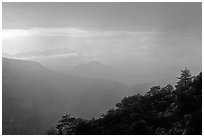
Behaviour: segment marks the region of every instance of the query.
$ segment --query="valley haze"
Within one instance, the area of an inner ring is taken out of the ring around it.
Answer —
[[[202,70],[202,2],[149,2],[145,3],[141,2],[64,2],[2,2],[2,116],[2,134],[8,134],[19,135],[44,134],[50,129],[56,126],[62,116],[69,114],[74,117],[77,117],[89,120],[102,118],[106,111],[117,108],[116,103],[118,103],[124,98],[138,94],[145,96],[152,86],[156,86],[176,85],[178,81],[177,77],[180,75],[180,70],[189,69],[192,76],[197,76]]]

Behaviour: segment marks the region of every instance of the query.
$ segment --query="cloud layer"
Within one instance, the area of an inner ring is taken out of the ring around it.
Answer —
[[[96,60],[116,68],[119,68],[133,75],[141,80],[144,76],[155,79],[169,76],[174,78],[178,75],[174,74],[181,69],[187,67],[197,74],[202,68],[202,3],[178,3],[173,3],[3,3],[2,7],[3,45],[3,52],[25,59],[30,59],[35,60],[52,67],[61,68],[66,71],[68,66],[73,66],[82,63],[86,63],[90,61]]]

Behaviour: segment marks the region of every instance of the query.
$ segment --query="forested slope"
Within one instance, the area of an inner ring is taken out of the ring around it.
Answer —
[[[70,115],[63,116],[56,128],[51,129],[45,134],[89,134],[110,135],[114,135],[118,134],[129,135],[133,134],[142,135],[152,135],[156,134],[160,135],[171,134],[194,134],[198,135],[202,134],[202,72],[197,76],[192,77],[189,70],[185,69],[186,70],[182,70],[181,75],[178,79],[177,85],[175,86],[175,90],[172,85],[168,85],[164,87],[156,86],[153,87],[144,95],[137,94],[135,95],[123,98],[121,102],[116,104],[117,109],[110,109],[107,113],[102,115],[101,118],[89,120],[85,120],[80,118],[71,117]]]

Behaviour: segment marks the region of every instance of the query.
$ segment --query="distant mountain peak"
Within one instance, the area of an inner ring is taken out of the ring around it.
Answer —
[[[90,62],[86,64],[103,64],[101,62],[95,61],[90,61]]]
[[[100,62],[96,61],[90,61],[92,62],[88,62],[87,64],[83,64],[85,65],[98,66],[104,66],[109,67],[104,64]]]
[[[86,70],[87,71],[89,70],[92,71],[90,70],[95,71],[100,71],[98,70],[102,71],[100,70],[107,71],[117,71],[117,70],[109,66],[97,61],[92,61],[90,62],[89,62],[85,64],[81,64],[77,65],[74,69],[75,71],[75,69],[79,71],[85,71]]]
[[[124,73],[119,70],[113,68],[100,62],[96,61],[93,61],[89,62],[85,64],[80,64],[75,67],[75,68],[70,71],[70,74],[78,75],[80,76],[92,78],[107,79],[105,80],[119,81],[119,80],[124,78],[125,77]]]

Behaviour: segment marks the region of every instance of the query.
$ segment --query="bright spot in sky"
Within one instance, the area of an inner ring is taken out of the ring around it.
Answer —
[[[6,29],[8,30],[4,30],[2,31],[3,35],[2,33],[3,37],[3,39],[10,39],[16,37],[28,36],[29,35],[28,31],[21,29]]]

